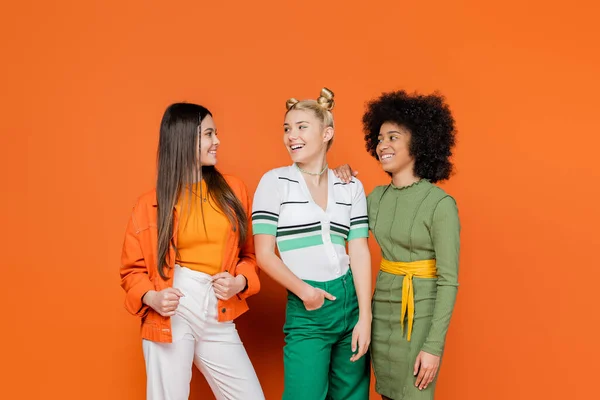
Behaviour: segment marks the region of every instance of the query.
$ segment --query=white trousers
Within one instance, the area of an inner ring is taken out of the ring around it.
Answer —
[[[200,370],[208,382],[217,400],[264,400],[264,395],[255,372],[233,322],[217,322],[217,301],[209,275],[175,265],[173,287],[180,289],[183,294],[175,315],[171,317],[173,343],[161,343],[143,340],[143,348],[147,377],[147,400],[188,400],[192,373],[192,363]]]

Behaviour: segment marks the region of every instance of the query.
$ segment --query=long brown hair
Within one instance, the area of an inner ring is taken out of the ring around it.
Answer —
[[[221,173],[213,166],[200,167],[200,161],[197,156],[197,151],[200,141],[198,132],[202,120],[208,115],[212,116],[209,110],[199,105],[187,103],[176,103],[169,106],[166,110],[161,121],[157,161],[157,183],[156,187],[158,210],[158,272],[163,279],[167,279],[166,268],[170,267],[169,251],[172,246],[177,251],[172,239],[174,228],[174,208],[181,196],[187,191],[191,197],[192,188],[199,185],[193,184],[204,179],[207,189],[207,196],[211,197],[219,208],[227,217],[238,236],[240,245],[245,242],[247,231],[247,215],[241,203]],[[196,206],[196,202],[190,202],[190,207]]]

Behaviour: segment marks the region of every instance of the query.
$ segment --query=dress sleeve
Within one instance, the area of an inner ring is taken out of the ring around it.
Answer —
[[[447,332],[454,307],[458,286],[459,255],[460,245],[460,224],[456,202],[452,197],[447,196],[439,202],[434,211],[431,232],[438,274],[437,283],[437,294],[429,334],[421,350],[440,357],[443,352]]]

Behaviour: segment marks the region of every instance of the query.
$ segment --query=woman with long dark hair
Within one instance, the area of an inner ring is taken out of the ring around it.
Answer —
[[[215,167],[220,142],[211,112],[198,104],[178,103],[168,106],[161,123],[158,150],[158,175],[156,189],[140,197],[133,209],[126,232],[122,255],[121,284],[126,293],[125,307],[131,313],[141,318],[141,331],[147,376],[147,399],[176,400],[188,398],[193,364],[203,373],[217,399],[264,399],[260,384],[233,322],[240,315],[249,309],[245,299],[259,291],[260,285],[249,218],[250,203],[246,188],[240,179],[220,173]]]

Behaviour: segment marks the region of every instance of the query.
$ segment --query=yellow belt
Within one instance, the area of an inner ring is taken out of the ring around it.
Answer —
[[[403,275],[401,320],[402,332],[404,332],[404,318],[408,312],[408,327],[407,340],[410,341],[413,326],[414,316],[414,298],[413,277],[422,278],[437,278],[436,260],[426,260],[410,262],[395,262],[384,259],[382,259],[380,266],[381,271],[396,275]]]

